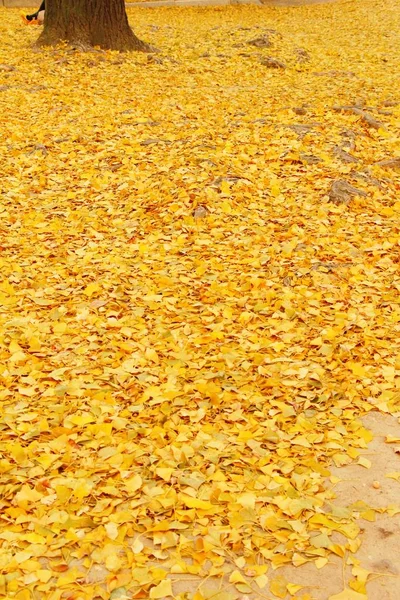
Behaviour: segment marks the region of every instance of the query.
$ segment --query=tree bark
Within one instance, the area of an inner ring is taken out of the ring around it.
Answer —
[[[147,52],[153,50],[150,46],[136,37],[129,25],[124,0],[46,0],[44,28],[37,42],[38,46],[52,46],[65,42],[83,49],[98,46],[102,48],[123,51],[134,50]]]

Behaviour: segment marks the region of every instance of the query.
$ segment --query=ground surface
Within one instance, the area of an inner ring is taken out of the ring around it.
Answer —
[[[399,566],[395,546],[399,530],[399,396],[400,392],[399,157],[400,97],[395,83],[398,72],[400,11],[398,2],[370,0],[293,8],[170,9],[128,12],[137,35],[161,49],[159,54],[78,53],[66,48],[37,52],[29,47],[39,32],[20,24],[18,11],[3,11],[0,26],[1,201],[0,206],[0,487],[0,597],[24,600],[147,598],[231,599],[291,597],[304,600],[397,600]]]
[[[319,5],[338,1],[340,0],[262,0],[262,3],[268,6],[292,7],[297,6]],[[343,4],[343,2],[340,3]]]

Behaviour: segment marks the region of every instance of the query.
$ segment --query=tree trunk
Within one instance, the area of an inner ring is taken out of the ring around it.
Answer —
[[[124,0],[46,0],[44,28],[37,42],[39,46],[54,46],[63,41],[83,49],[96,46],[106,49],[125,51],[129,50],[152,51],[151,47],[137,38],[129,26]]]

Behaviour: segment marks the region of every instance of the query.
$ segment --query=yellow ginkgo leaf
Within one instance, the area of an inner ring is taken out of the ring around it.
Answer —
[[[208,510],[212,508],[212,503],[208,501],[181,494],[180,497],[183,503],[189,508],[194,508],[204,510]]]
[[[142,477],[138,474],[135,475],[123,481],[124,485],[130,493],[134,493],[142,487],[143,483]]]
[[[167,579],[162,581],[156,586],[151,588],[149,597],[152,599],[161,599],[166,598],[172,596],[172,585],[171,580]]]
[[[353,590],[349,588],[345,588],[343,591],[338,594],[333,595],[328,598],[328,600],[366,600],[366,595],[360,593]]]
[[[277,597],[282,599],[283,597],[284,599],[287,594],[287,587],[288,583],[284,577],[282,576],[277,576],[272,579],[271,579],[269,587],[272,594]]]
[[[229,577],[229,582],[232,583],[236,584],[237,583],[247,583],[246,579],[243,576],[238,570],[234,570]]]
[[[87,285],[83,292],[86,296],[90,297],[102,290],[101,289],[100,285],[96,283],[89,283],[91,284]]]

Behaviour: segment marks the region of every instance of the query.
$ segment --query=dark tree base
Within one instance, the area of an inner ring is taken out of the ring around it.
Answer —
[[[95,46],[108,50],[154,52],[153,48],[136,37],[129,25],[126,13],[124,0],[63,0],[46,0],[46,8],[44,28],[37,42],[37,46],[41,47],[48,46],[54,46],[64,42],[82,50],[89,49]]]

